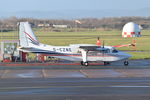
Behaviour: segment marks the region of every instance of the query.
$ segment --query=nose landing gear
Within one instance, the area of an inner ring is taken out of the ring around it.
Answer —
[[[128,66],[129,64],[129,62],[128,61],[124,61],[124,66]]]

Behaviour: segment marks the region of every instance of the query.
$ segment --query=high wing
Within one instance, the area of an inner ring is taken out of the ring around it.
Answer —
[[[98,46],[80,46],[79,48],[81,52],[82,56],[82,60],[84,60],[80,63],[83,65],[87,66],[88,65],[87,56],[88,52],[91,51],[96,51],[94,52],[99,51],[108,50],[104,47]]]
[[[98,48],[100,48],[100,46],[81,46],[78,48],[83,49],[87,51],[97,51]]]
[[[80,46],[79,48],[84,50],[87,51],[98,51],[107,50],[106,46],[102,47],[103,46]]]
[[[136,43],[134,43],[130,44],[120,45],[111,46],[116,48],[119,47],[125,47],[132,46],[136,46]]]
[[[119,47],[127,47],[131,45],[132,44],[128,44],[124,45],[119,45],[111,46],[116,48]]]
[[[117,47],[126,47],[131,46],[135,47],[136,45],[136,40],[132,40],[132,43],[131,44],[119,45],[111,46],[116,48]]]

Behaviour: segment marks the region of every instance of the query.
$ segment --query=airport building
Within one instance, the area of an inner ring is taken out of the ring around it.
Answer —
[[[29,57],[29,53],[22,52],[17,50],[17,48],[19,45],[19,41],[17,40],[3,40],[1,41],[0,52],[0,61],[3,62],[39,62],[52,61],[57,59],[52,58],[47,55],[39,54],[32,54],[34,59],[32,59]]]

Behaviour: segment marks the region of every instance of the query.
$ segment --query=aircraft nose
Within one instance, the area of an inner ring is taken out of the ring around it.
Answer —
[[[131,57],[131,55],[124,52],[120,52],[120,57],[123,59],[127,59]]]
[[[131,55],[126,53],[124,53],[124,56],[127,58],[131,57]]]

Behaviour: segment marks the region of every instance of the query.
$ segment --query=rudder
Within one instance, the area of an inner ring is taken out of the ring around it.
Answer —
[[[36,36],[35,36],[33,31],[32,30],[30,25],[29,22],[20,22],[19,25],[19,36],[20,46],[23,47],[30,47],[32,45],[38,45],[39,43],[37,40]]]

